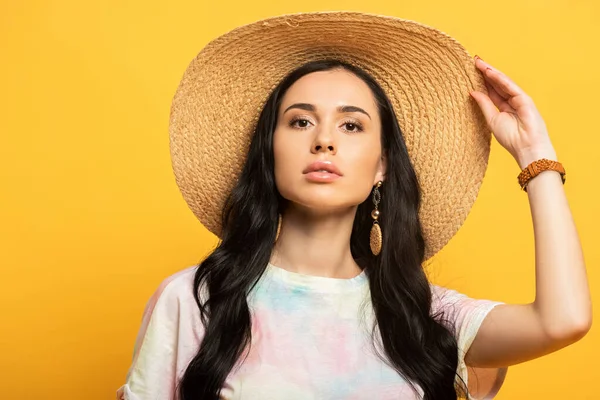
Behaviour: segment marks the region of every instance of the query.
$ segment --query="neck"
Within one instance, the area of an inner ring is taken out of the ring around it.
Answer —
[[[339,211],[331,211],[316,213],[312,210],[290,206],[282,216],[282,223],[279,237],[275,245],[270,262],[277,266],[293,272],[309,275],[337,278],[352,278],[359,274],[361,270],[352,257],[350,249],[350,240],[356,207],[353,207]]]

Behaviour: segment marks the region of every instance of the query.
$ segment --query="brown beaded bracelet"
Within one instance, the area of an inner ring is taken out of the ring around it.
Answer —
[[[546,170],[552,170],[560,173],[562,179],[563,185],[566,180],[566,174],[565,170],[563,166],[560,162],[547,159],[540,159],[531,163],[521,171],[521,172],[518,176],[518,181],[521,189],[527,192],[527,185],[529,181],[538,175],[542,172]]]

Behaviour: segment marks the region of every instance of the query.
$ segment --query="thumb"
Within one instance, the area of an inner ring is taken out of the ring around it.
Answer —
[[[489,126],[491,127],[491,123],[496,115],[500,112],[497,109],[495,105],[489,97],[485,94],[481,92],[477,91],[471,91],[470,94],[475,100],[478,104]]]

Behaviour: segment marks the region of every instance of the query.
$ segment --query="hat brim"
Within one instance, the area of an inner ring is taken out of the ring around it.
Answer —
[[[189,207],[209,231],[219,236],[221,231],[220,217],[225,198],[233,187],[245,161],[251,137],[263,106],[272,91],[287,74],[306,62],[326,58],[336,58],[362,68],[379,83],[391,101],[422,190],[422,204],[419,212],[426,244],[426,260],[438,252],[456,233],[468,215],[477,197],[488,163],[491,135],[481,112],[469,93],[472,89],[487,93],[483,78],[474,66],[474,61],[461,44],[443,32],[416,22],[389,16],[347,11],[330,11],[280,15],[239,27],[208,43],[188,66],[173,98],[169,126],[172,162],[176,181]]]

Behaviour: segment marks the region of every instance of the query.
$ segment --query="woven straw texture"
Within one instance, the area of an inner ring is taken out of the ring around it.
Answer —
[[[472,58],[456,40],[440,31],[416,22],[388,16],[346,11],[331,11],[280,15],[239,27],[211,41],[189,64],[173,98],[169,127],[172,163],[177,184],[190,208],[207,229],[219,237],[221,209],[227,194],[232,188],[244,163],[251,137],[262,107],[273,89],[286,74],[308,61],[333,57],[362,68],[376,79],[391,100],[423,192],[422,205],[419,211],[426,242],[426,260],[438,252],[460,228],[475,201],[487,167],[490,148],[491,134],[479,109],[469,92],[474,89],[487,93],[482,77],[476,69]]]

